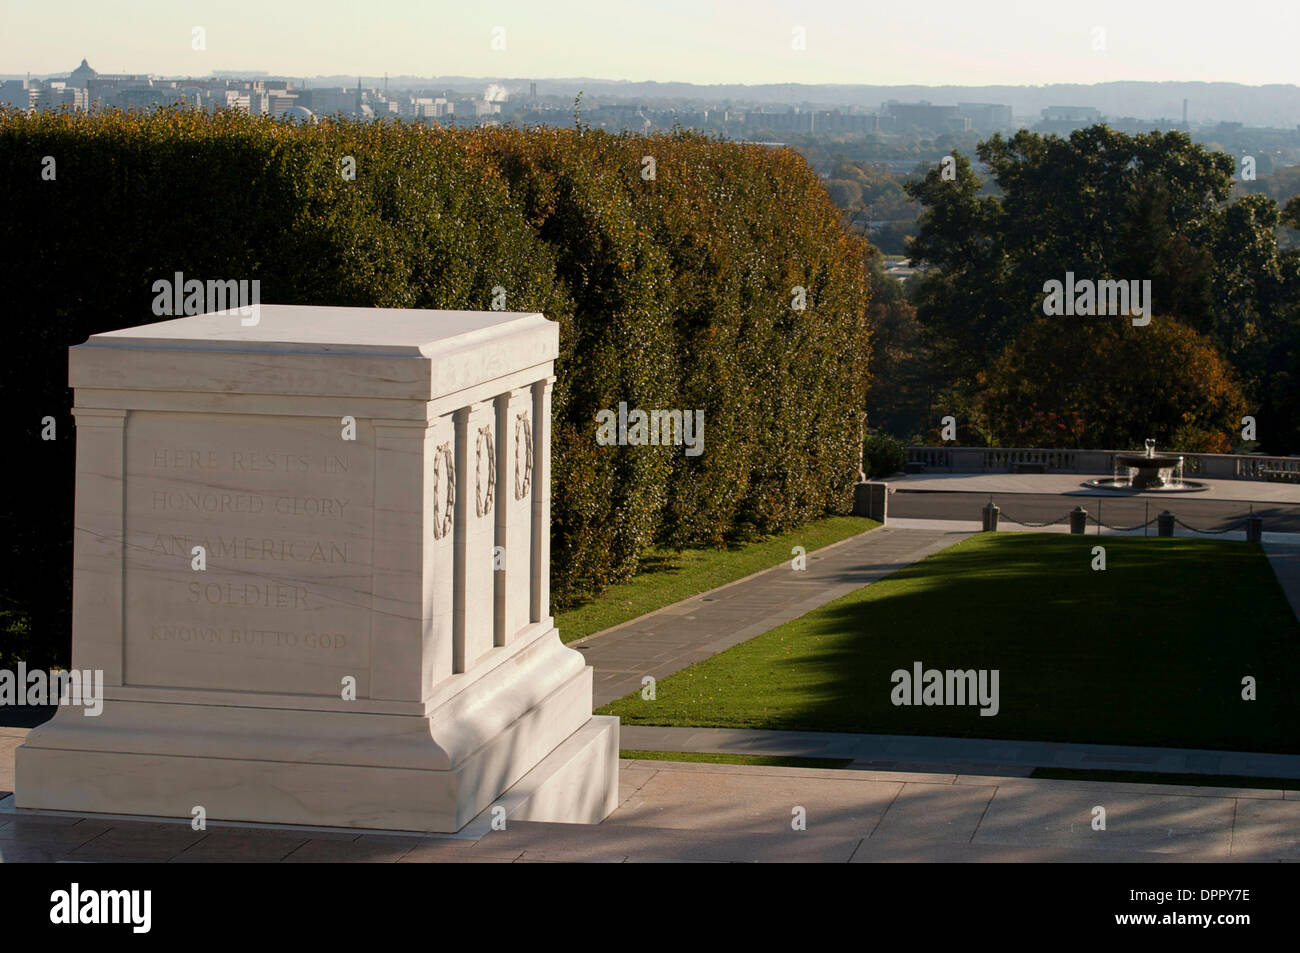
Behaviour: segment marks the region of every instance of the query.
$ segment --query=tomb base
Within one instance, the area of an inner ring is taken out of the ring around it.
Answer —
[[[190,818],[199,806],[210,820],[455,833],[497,801],[510,819],[597,824],[617,805],[618,719],[591,716],[592,669],[549,628],[461,691],[443,692],[426,714],[347,710],[345,701],[326,708],[284,708],[213,704],[215,692],[197,693],[192,703],[176,701],[177,690],[109,690],[102,715],[87,718],[79,707],[62,708],[50,722],[33,730],[16,754],[16,808]]]

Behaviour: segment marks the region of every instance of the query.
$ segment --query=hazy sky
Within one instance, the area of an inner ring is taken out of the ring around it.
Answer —
[[[67,73],[85,57],[99,71],[205,75],[213,70],[260,69],[285,75],[355,74],[500,76],[520,79],[575,76],[702,83],[1033,84],[1126,80],[1227,81],[1254,84],[1300,82],[1300,2],[1209,3],[1202,0],[1095,0],[1086,3],[1055,0],[893,0],[773,2],[769,0],[507,0],[503,2],[402,0],[0,0],[0,73]],[[206,50],[192,49],[193,27],[205,30]],[[505,50],[491,49],[495,27],[504,28]],[[804,31],[806,49],[794,50],[796,26]]]

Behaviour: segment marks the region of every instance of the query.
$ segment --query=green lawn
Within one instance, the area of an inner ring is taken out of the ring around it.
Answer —
[[[1194,747],[1300,753],[1300,628],[1263,553],[1254,545],[1219,540],[1095,537],[1048,534],[977,534],[966,541],[658,683],[655,702],[631,694],[600,710],[635,724],[818,730]],[[1000,712],[982,717],[977,706],[894,705],[892,673],[920,661],[926,669],[998,669]],[[1100,543],[1106,548],[1107,570],[1093,572],[1091,549]],[[1242,677],[1256,677],[1258,701],[1242,701]]]
[[[846,516],[817,520],[789,533],[723,550],[651,550],[642,557],[642,569],[628,582],[613,587],[591,601],[556,614],[556,623],[563,641],[567,643],[633,619],[662,607],[790,560],[793,546],[802,546],[808,553],[879,526],[878,522],[860,517]]]
[[[722,753],[670,752],[622,749],[619,757],[625,759],[749,765],[833,769],[843,769],[852,763],[852,759],[815,758]]]

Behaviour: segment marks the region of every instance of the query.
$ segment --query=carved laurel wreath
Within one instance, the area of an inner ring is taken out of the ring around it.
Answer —
[[[491,425],[478,428],[476,444],[476,463],[475,467],[476,487],[476,516],[481,517],[490,512],[492,508],[496,481],[495,445],[493,439]],[[482,483],[481,466],[485,444],[488,458],[486,493]]]
[[[533,467],[533,445],[530,420],[526,412],[522,412],[517,415],[515,431],[514,488],[514,496],[516,500],[523,500],[530,492]],[[521,452],[523,459],[521,463]]]
[[[441,499],[434,498],[434,519],[433,530],[435,539],[444,538],[451,530],[453,525],[455,501],[455,471],[453,454],[451,444],[447,442],[439,446],[435,452],[433,478],[435,489],[438,482],[439,476],[445,474],[445,490]]]

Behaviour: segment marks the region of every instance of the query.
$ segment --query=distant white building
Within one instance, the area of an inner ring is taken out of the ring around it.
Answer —
[[[452,110],[452,106],[445,97],[410,97],[404,107],[402,113],[417,119],[439,118],[448,115]]]
[[[33,108],[40,110],[56,110],[64,107],[75,110],[86,110],[88,103],[87,89],[69,86],[65,81],[49,81],[35,93]]]
[[[252,93],[243,93],[238,89],[215,90],[208,98],[208,109],[213,110],[227,108],[252,113]],[[266,98],[264,94],[258,94],[264,102]]]

